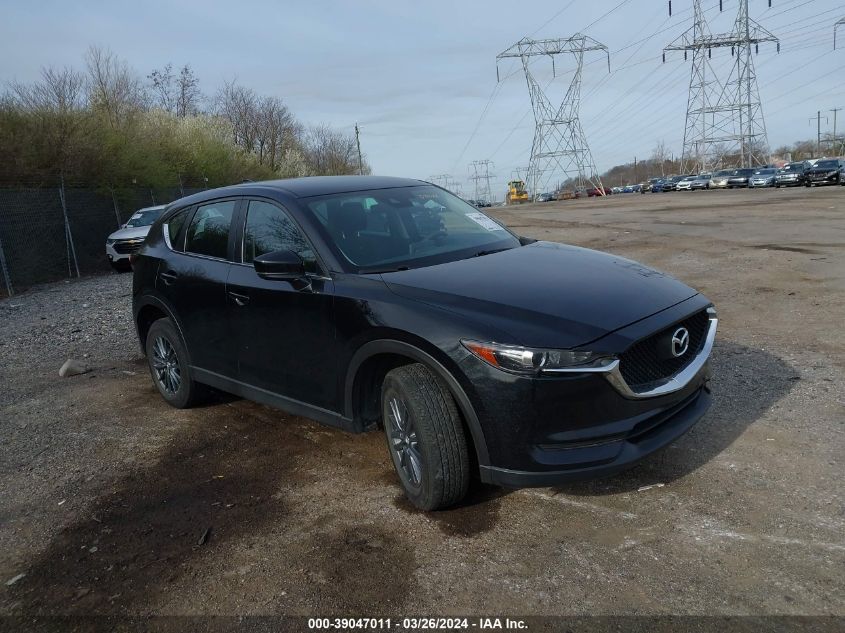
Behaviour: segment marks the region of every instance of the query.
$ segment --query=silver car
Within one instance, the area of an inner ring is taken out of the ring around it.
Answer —
[[[709,183],[709,188],[728,188],[728,179],[732,174],[734,170],[721,170],[714,173],[711,177]]]
[[[119,271],[130,271],[130,264],[129,257],[141,247],[152,225],[165,209],[165,205],[160,205],[143,208],[136,211],[120,229],[109,235],[106,241],[106,253],[113,268]]]
[[[774,186],[777,173],[777,169],[771,168],[763,168],[754,172],[754,173],[749,179],[749,188],[770,187]]]

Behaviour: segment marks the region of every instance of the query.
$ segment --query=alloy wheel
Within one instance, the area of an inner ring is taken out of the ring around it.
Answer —
[[[160,336],[156,338],[153,347],[153,352],[152,365],[158,385],[161,389],[170,394],[174,394],[179,391],[182,380],[178,357],[173,346],[167,338]]]
[[[389,407],[388,418],[389,426],[388,433],[390,449],[394,454],[395,460],[401,470],[401,474],[408,484],[414,488],[420,487],[422,480],[422,473],[423,465],[422,456],[420,452],[416,430],[405,403],[397,397],[392,396],[388,403]]]

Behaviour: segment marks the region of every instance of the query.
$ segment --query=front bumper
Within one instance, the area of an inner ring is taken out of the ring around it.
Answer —
[[[618,362],[593,371],[549,373],[528,377],[502,372],[473,357],[464,358],[462,365],[474,388],[473,399],[487,446],[489,462],[480,466],[482,481],[513,487],[554,485],[563,482],[608,476],[625,469],[678,438],[703,416],[710,404],[709,363],[717,322],[712,316],[706,342],[694,360],[677,374],[645,393],[634,393],[622,379]],[[617,346],[620,340],[636,341],[688,318],[690,307],[695,311],[704,309],[701,303],[690,305],[689,301],[607,337],[616,339],[608,345]]]
[[[110,262],[117,264],[118,263],[129,263],[129,254],[122,254],[117,252],[111,244],[106,244],[106,254]]]
[[[806,178],[806,182],[816,185],[833,185],[839,183],[839,178],[837,174],[823,176],[819,175],[811,175]]]
[[[540,487],[610,476],[626,470],[655,452],[673,442],[689,430],[708,410],[712,401],[709,387],[705,384],[678,405],[647,420],[641,431],[630,434],[623,439],[597,444],[558,450],[558,469],[537,471],[516,470],[491,466],[481,466],[481,479],[488,483],[509,487]]]

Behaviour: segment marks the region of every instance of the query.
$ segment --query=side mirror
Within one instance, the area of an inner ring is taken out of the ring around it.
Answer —
[[[290,250],[281,250],[264,254],[255,258],[253,262],[254,267],[259,277],[269,280],[290,280],[305,278],[305,269],[303,260],[298,254]]]

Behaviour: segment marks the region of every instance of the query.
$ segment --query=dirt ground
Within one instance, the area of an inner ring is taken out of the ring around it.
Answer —
[[[713,363],[715,406],[688,435],[627,473],[609,479],[560,488],[513,491],[479,488],[464,508],[430,514],[415,512],[403,501],[380,434],[352,436],[246,401],[222,398],[202,408],[179,412],[168,407],[154,390],[130,326],[130,275],[115,275],[44,286],[0,303],[0,614],[306,614],[311,615],[500,614],[845,614],[845,336],[845,187],[814,189],[636,194],[492,210],[520,234],[610,251],[665,270],[707,294],[719,307],[720,327]],[[61,380],[56,372],[68,356],[83,359],[94,369],[88,374]]]

